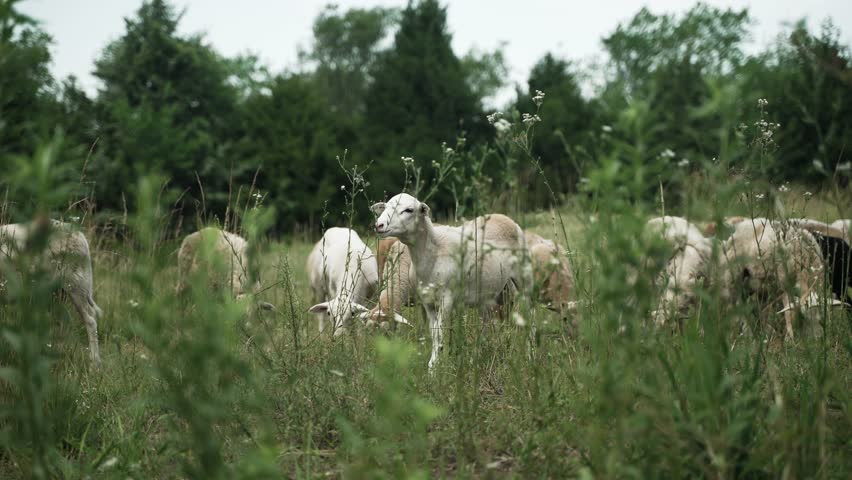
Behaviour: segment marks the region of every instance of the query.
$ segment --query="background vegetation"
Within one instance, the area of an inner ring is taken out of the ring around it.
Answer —
[[[501,116],[485,110],[482,101],[502,85],[506,70],[500,51],[453,53],[443,6],[432,0],[413,1],[405,10],[326,8],[314,22],[314,43],[301,54],[304,70],[272,73],[253,57],[224,58],[200,37],[177,34],[178,13],[164,0],[146,1],[93,66],[102,86],[92,97],[69,78],[59,82],[49,75],[50,37],[32,20],[19,14],[14,0],[0,0],[0,177],[4,197],[0,224],[48,215],[79,224],[92,244],[103,362],[99,370],[88,368],[84,330],[71,310],[52,299],[55,281],[37,264],[44,238],[30,243],[14,265],[0,264],[0,478],[253,478],[339,476],[359,478],[491,477],[674,478],[847,478],[852,470],[852,329],[848,310],[824,311],[825,336],[784,342],[770,305],[757,300],[732,305],[721,301],[714,283],[699,291],[700,302],[678,332],[655,328],[649,317],[659,295],[652,270],[629,284],[630,271],[668,257],[664,248],[639,235],[648,216],[674,213],[705,222],[733,214],[828,219],[852,217],[848,148],[852,118],[850,51],[830,24],[815,33],[798,24],[766,51],[749,56],[743,49],[751,25],[748,13],[698,5],[681,17],[642,10],[603,39],[608,58],[598,72],[551,54],[542,58]],[[351,225],[368,238],[368,204],[405,189],[420,194],[446,222],[490,211],[506,211],[523,226],[567,246],[585,308],[567,323],[537,306],[521,305],[508,321],[485,323],[476,310],[457,310],[448,322],[447,344],[436,375],[426,373],[430,333],[417,307],[403,312],[416,326],[384,334],[359,329],[337,340],[320,335],[307,310],[309,297],[303,263],[322,225]],[[174,297],[174,252],[183,233],[216,221],[245,235],[253,245],[253,270],[277,312],[251,314],[221,293],[195,289],[187,300]]]

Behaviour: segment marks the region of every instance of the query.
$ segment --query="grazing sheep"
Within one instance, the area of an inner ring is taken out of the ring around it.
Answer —
[[[188,282],[199,270],[203,270],[207,277],[207,287],[215,291],[223,289],[230,290],[234,298],[238,301],[254,296],[259,286],[258,283],[248,286],[248,242],[237,234],[226,232],[214,227],[206,227],[185,237],[178,252],[178,261],[179,277],[176,289],[177,295],[183,295],[189,287]],[[259,302],[260,307],[267,310],[275,309],[270,303]]]
[[[758,295],[770,301],[780,298],[783,307],[780,312],[784,312],[786,336],[792,339],[794,310],[807,314],[808,308],[820,304],[820,287],[823,281],[823,263],[819,246],[811,233],[794,225],[775,222],[762,218],[756,218],[738,223],[733,234],[724,244],[722,257],[723,298],[732,298],[735,287],[742,286],[749,293]],[[797,296],[792,298],[785,288],[789,283],[795,286]],[[816,330],[819,326],[814,319],[808,319],[807,329]]]
[[[558,312],[563,315],[574,307],[574,279],[572,269],[566,253],[561,247],[551,240],[546,239],[537,234],[528,231],[524,233],[526,244],[529,250],[536,288],[539,292],[540,300],[550,309]]]
[[[429,362],[430,371],[434,367],[443,344],[443,319],[459,300],[468,305],[490,307],[498,303],[505,289],[519,289],[527,294],[532,285],[530,268],[526,258],[526,243],[521,228],[507,216],[496,214],[479,217],[459,227],[437,226],[432,225],[429,206],[408,194],[398,194],[385,203],[377,203],[371,207],[378,216],[375,226],[377,233],[383,237],[395,236],[408,248],[418,285],[418,295],[429,319],[432,339],[432,351]]]
[[[395,237],[388,237],[379,241],[378,269],[382,287],[379,296],[378,304],[368,312],[364,312],[359,316],[370,326],[377,324],[386,329],[389,325],[390,315],[398,322],[405,323],[404,318],[399,315],[403,305],[412,305],[414,300],[414,293],[411,287],[416,284],[411,263],[411,258],[407,247]]]
[[[325,327],[325,317],[332,318],[333,335],[337,336],[345,332],[346,322],[356,314],[370,311],[362,304],[374,294],[378,284],[377,262],[372,252],[354,230],[338,227],[328,229],[316,244],[308,257],[306,266],[315,301],[320,302],[310,308],[309,312],[318,314],[319,330],[323,331]]]
[[[680,316],[696,301],[695,288],[705,281],[707,265],[712,253],[712,244],[697,227],[680,217],[665,216],[651,219],[646,224],[647,231],[659,234],[674,247],[673,253],[666,265],[661,280],[665,287],[658,310],[652,313],[659,325],[665,324],[671,314]]]
[[[849,245],[848,234],[842,230],[842,225],[837,222],[831,225],[808,219],[790,220],[790,224],[809,231],[818,243],[827,271],[833,294],[835,298],[848,304],[852,303],[852,297],[849,292],[852,287],[852,250]],[[841,228],[833,226],[839,225]]]
[[[7,259],[14,259],[19,251],[23,250],[31,236],[42,234],[50,234],[47,246],[48,257],[52,273],[61,283],[62,290],[67,294],[85,325],[88,336],[90,361],[97,366],[101,363],[97,332],[97,320],[103,313],[93,299],[93,283],[92,264],[89,245],[84,234],[69,224],[47,219],[24,224],[11,224],[0,226],[0,264]]]

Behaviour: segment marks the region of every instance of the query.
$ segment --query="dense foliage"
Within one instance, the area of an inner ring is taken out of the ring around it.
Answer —
[[[495,195],[512,190],[527,208],[547,206],[561,195],[577,192],[590,169],[615,152],[605,146],[613,139],[636,148],[620,151],[620,161],[647,165],[650,195],[661,183],[673,203],[682,197],[682,185],[671,173],[695,158],[719,156],[719,129],[729,121],[742,125],[732,140],[748,145],[759,135],[772,136],[772,155],[743,155],[725,160],[734,173],[758,176],[776,183],[793,179],[818,185],[849,165],[848,141],[852,134],[852,55],[830,23],[814,34],[800,22],[766,50],[750,56],[743,51],[751,23],[749,12],[698,5],[680,16],[642,10],[602,40],[608,58],[594,70],[549,53],[535,65],[525,86],[517,86],[517,99],[501,108],[505,122],[522,122],[521,114],[535,115],[532,150],[538,165],[506,156],[486,119],[488,97],[505,84],[506,68],[501,50],[458,53],[452,49],[445,8],[436,0],[413,1],[403,9],[326,7],[314,21],[314,42],[301,50],[302,73],[271,73],[253,57],[224,58],[200,36],[179,33],[180,14],[165,0],[147,0],[125,23],[125,33],[106,47],[93,66],[101,85],[94,96],[80,89],[73,78],[59,82],[49,76],[50,38],[33,20],[19,14],[16,0],[2,2],[0,52],[0,160],[33,153],[37,145],[64,131],[61,162],[80,178],[80,196],[94,200],[90,207],[104,219],[131,208],[138,177],[155,173],[164,183],[163,195],[185,218],[222,218],[237,200],[258,194],[279,211],[278,226],[281,231],[300,225],[339,221],[348,194],[339,190],[348,170],[370,168],[365,195],[376,199],[406,188],[404,157],[412,157],[423,181],[440,175],[438,165],[450,147],[458,154],[444,184],[445,193],[463,190],[465,174],[481,167],[486,173],[498,165],[512,168],[512,175],[489,180]],[[461,207],[459,195],[438,195],[433,207],[443,212]],[[531,98],[543,91],[547,99],[540,111]],[[735,105],[713,103],[723,90]],[[655,162],[662,155],[669,160],[669,166]],[[758,98],[769,102],[758,109]]]

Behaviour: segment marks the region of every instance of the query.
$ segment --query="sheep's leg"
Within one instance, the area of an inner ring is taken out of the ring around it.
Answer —
[[[443,347],[443,333],[442,326],[444,314],[450,311],[452,307],[452,298],[447,295],[445,295],[440,305],[436,309],[435,305],[428,304],[424,305],[425,310],[429,321],[432,343],[432,350],[428,366],[430,373],[434,371],[434,367],[438,360],[438,356]]]
[[[786,333],[785,335],[787,340],[794,340],[793,321],[794,317],[796,308],[789,308],[784,312],[785,322],[785,327]],[[785,307],[791,306],[791,302],[789,294],[784,293],[782,297],[782,302]]]
[[[67,292],[72,302],[85,325],[87,332],[89,344],[89,353],[91,362],[96,366],[100,365],[101,361],[99,353],[99,348],[97,332],[97,320],[100,310],[92,298],[90,293],[81,291],[76,289],[73,289]]]

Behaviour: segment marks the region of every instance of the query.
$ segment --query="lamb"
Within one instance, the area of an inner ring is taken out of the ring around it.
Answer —
[[[806,314],[807,308],[820,304],[818,291],[823,280],[823,264],[819,246],[811,233],[792,224],[773,222],[763,218],[756,218],[738,223],[733,234],[723,245],[722,266],[722,298],[731,298],[735,287],[743,285],[748,293],[754,293],[771,300],[780,297],[783,307],[779,313],[784,313],[786,337],[794,338],[793,326],[794,310],[799,310]],[[793,283],[799,296],[791,298],[790,293],[784,290],[784,286]],[[818,327],[815,320],[809,319],[807,327],[814,330]]]
[[[546,239],[535,233],[526,231],[524,235],[531,259],[535,285],[540,293],[540,300],[550,309],[558,312],[563,315],[572,309],[576,304],[574,300],[574,279],[571,266],[565,251],[551,240]]]
[[[380,240],[378,250],[378,270],[382,288],[380,292],[378,304],[371,311],[362,313],[360,317],[368,326],[379,325],[386,329],[390,324],[388,320],[392,314],[395,321],[402,323],[407,322],[400,314],[403,305],[413,305],[414,297],[412,287],[416,282],[411,264],[411,258],[407,247],[395,237],[389,237]]]
[[[184,295],[188,289],[190,279],[202,269],[208,277],[207,287],[214,291],[229,289],[235,300],[242,301],[247,298],[253,298],[259,287],[257,282],[249,286],[248,269],[248,243],[242,236],[213,227],[206,227],[185,237],[178,252],[178,261],[179,277],[176,289],[176,295]],[[258,302],[259,306],[266,310],[273,310],[274,306],[265,302]]]
[[[432,225],[429,206],[410,195],[402,193],[395,196],[388,201],[375,204],[371,207],[378,216],[375,226],[376,232],[382,237],[394,236],[407,246],[418,285],[418,295],[429,319],[432,341],[432,350],[428,366],[432,372],[443,344],[443,319],[460,300],[468,305],[490,307],[498,303],[505,289],[519,290],[528,296],[532,281],[523,230],[508,217],[496,214],[479,217],[459,227],[437,226]],[[464,282],[459,289],[458,281]]]
[[[667,264],[661,279],[665,286],[658,310],[652,313],[659,325],[664,325],[671,314],[679,315],[696,302],[695,288],[704,282],[708,263],[712,254],[712,244],[701,232],[698,228],[683,218],[679,217],[664,216],[649,220],[646,225],[646,231],[662,235],[664,239],[674,246],[674,251]]]
[[[316,243],[308,257],[306,266],[315,301],[322,302],[310,307],[309,312],[318,314],[320,332],[325,331],[325,317],[331,317],[334,337],[345,333],[347,322],[356,314],[370,311],[364,304],[374,293],[378,285],[378,269],[376,260],[372,252],[354,230],[334,227],[327,230],[320,241]]]
[[[25,224],[9,224],[0,226],[0,264],[5,259],[13,260],[24,249],[29,239],[36,235],[45,234],[50,235],[47,245],[48,258],[52,275],[61,282],[61,287],[70,299],[86,328],[89,342],[89,357],[93,365],[98,366],[101,362],[97,331],[97,321],[102,315],[102,311],[95,302],[93,296],[93,284],[92,263],[89,246],[85,235],[69,224],[53,220],[42,219]]]

